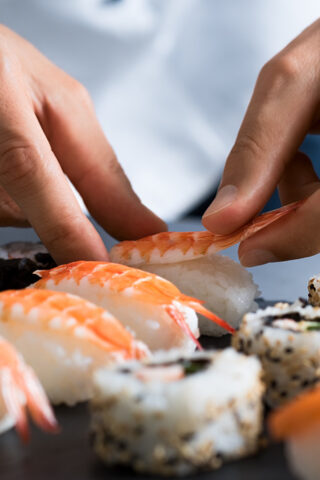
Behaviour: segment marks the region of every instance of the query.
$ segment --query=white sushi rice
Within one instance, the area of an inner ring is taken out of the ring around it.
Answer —
[[[306,330],[306,322],[320,322],[320,307],[304,306],[299,300],[295,304],[279,303],[274,306],[245,315],[238,331],[233,337],[232,344],[237,350],[247,354],[254,354],[258,356],[264,369],[264,379],[267,387],[266,394],[266,402],[273,407],[281,404],[320,380],[320,330],[310,331]],[[292,315],[301,315],[301,320],[297,321],[291,318]]]
[[[204,306],[213,312],[235,328],[239,326],[241,319],[246,312],[257,310],[257,305],[254,300],[259,294],[258,287],[253,281],[252,275],[242,266],[228,257],[217,254],[212,254],[207,256],[178,263],[156,264],[144,264],[139,267],[143,270],[160,275],[173,283],[185,294],[199,299],[205,302]],[[207,319],[200,315],[199,322],[200,333],[205,335],[220,336],[229,332]]]
[[[200,469],[210,469],[219,467],[223,462],[255,452],[262,422],[262,401],[263,387],[260,378],[262,370],[258,360],[244,356],[230,348],[220,352],[196,353],[183,358],[178,351],[159,354],[151,361],[151,380],[144,381],[141,377],[148,363],[132,362],[117,368],[102,369],[95,374],[95,394],[91,402],[91,431],[94,450],[106,464],[126,464],[141,472],[184,475]],[[171,378],[175,368],[181,368],[181,360],[205,361],[206,367],[197,372],[175,380]],[[155,366],[161,367],[158,373]]]

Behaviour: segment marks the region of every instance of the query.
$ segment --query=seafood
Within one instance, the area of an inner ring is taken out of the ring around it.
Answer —
[[[52,290],[67,291],[83,297],[107,309],[112,313],[126,326],[135,332],[136,336],[148,345],[151,350],[168,349],[175,347],[179,347],[194,351],[195,345],[200,347],[196,338],[198,334],[197,317],[195,311],[204,315],[221,326],[233,333],[233,328],[205,308],[199,300],[182,294],[172,283],[153,274],[119,264],[104,262],[79,261],[49,270],[35,272],[42,278],[32,286],[36,288],[47,288]]]
[[[181,356],[181,352],[160,352],[149,361],[127,363],[122,367],[114,367],[98,370],[95,374],[95,393],[90,402],[91,418],[91,438],[93,447],[98,456],[108,465],[126,464],[141,472],[148,472],[165,475],[185,475],[201,469],[214,469],[219,467],[225,462],[248,455],[256,450],[262,426],[262,397],[264,388],[260,378],[262,374],[261,365],[257,359],[240,354],[230,348],[222,351],[199,352]]]
[[[112,247],[110,254],[112,261],[136,267],[145,264],[176,263],[182,261],[195,259],[221,251],[243,241],[276,221],[298,209],[305,202],[302,200],[263,214],[255,218],[235,232],[225,235],[214,234],[208,231],[192,232],[164,232],[133,241],[124,241]]]
[[[254,282],[250,273],[238,263],[227,257],[223,257],[216,253],[243,240],[297,209],[304,202],[297,202],[271,212],[266,213],[254,219],[237,231],[228,235],[218,235],[206,231],[194,232],[164,232],[133,241],[125,241],[113,246],[110,252],[110,257],[112,261],[130,266],[134,266],[159,275],[174,283],[184,294],[198,298],[206,303],[209,309],[233,326],[237,328],[243,315],[249,311],[255,311],[257,307],[255,299],[258,295],[258,289]],[[224,335],[227,331],[201,317],[199,327],[202,334],[217,336]]]
[[[320,433],[320,386],[317,387],[302,394],[292,401],[271,414],[269,418],[269,428],[272,435],[276,440],[286,440],[286,453],[293,472],[301,479],[308,480],[318,480],[320,469],[319,447]]]
[[[63,402],[71,405],[77,402],[87,400],[92,392],[92,373],[97,368],[113,362],[143,357],[148,354],[148,350],[141,342],[137,342],[127,330],[110,314],[103,309],[83,299],[66,293],[35,289],[0,292],[0,334],[14,345],[23,356],[27,363],[34,369],[51,401],[55,403]]]
[[[251,355],[257,355],[261,361],[264,369],[267,388],[266,393],[266,401],[271,406],[276,406],[285,402],[307,388],[320,381],[320,308],[307,305],[302,301],[298,301],[293,304],[279,303],[263,310],[259,310],[255,313],[249,313],[245,315],[239,329],[232,340],[232,345],[239,351]]]
[[[235,328],[239,325],[241,319],[246,312],[256,310],[257,305],[254,300],[258,294],[257,285],[253,282],[252,275],[238,263],[227,257],[211,252],[213,246],[208,239],[213,235],[206,232],[188,232],[180,233],[173,232],[160,234],[133,242],[123,242],[113,247],[110,252],[111,260],[132,264],[135,260],[142,270],[157,274],[173,283],[186,295],[195,297],[203,301],[208,308]],[[200,334],[219,336],[229,332],[200,315],[199,322]],[[164,244],[168,250],[161,250],[162,246],[161,238],[166,237]],[[172,239],[173,248],[169,248],[169,239]],[[174,264],[174,258],[178,259]]]
[[[28,439],[29,435],[26,407],[28,408],[35,423],[44,430],[50,432],[56,432],[58,428],[55,417],[41,385],[33,371],[24,361],[21,355],[4,339],[0,336],[0,434],[15,425],[18,432],[25,443]]]

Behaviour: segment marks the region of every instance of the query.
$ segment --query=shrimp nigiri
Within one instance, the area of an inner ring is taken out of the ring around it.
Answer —
[[[269,426],[271,433],[276,440],[286,440],[287,444],[286,447],[288,458],[293,470],[301,479],[310,480],[318,480],[320,469],[319,445],[320,439],[320,386],[300,395],[292,401],[271,414],[269,421]]]
[[[228,330],[233,333],[232,327],[205,308],[199,300],[182,294],[173,284],[166,280],[153,274],[114,263],[101,262],[79,261],[49,270],[35,272],[42,278],[32,286],[36,288],[47,288],[52,290],[67,291],[83,297],[107,309],[112,313],[126,326],[133,330],[138,338],[145,342],[152,351],[162,349],[166,350],[174,347],[183,348],[189,351],[194,350],[195,345],[200,346],[196,339],[198,335],[198,324],[195,311],[201,313]]]
[[[90,398],[92,391],[92,374],[95,368],[103,366],[111,362],[132,359],[138,359],[145,356],[149,350],[141,342],[137,342],[127,330],[110,314],[103,309],[81,298],[65,293],[34,289],[0,292],[0,334],[14,345],[23,355],[25,359],[35,371],[51,401],[55,403],[65,402],[70,405]]]
[[[35,423],[44,430],[50,432],[57,432],[57,423],[53,412],[40,383],[32,370],[24,361],[21,355],[4,339],[0,337],[0,434],[15,425],[23,441],[27,441],[29,436],[27,415],[26,414],[26,408],[27,406]]]
[[[237,262],[215,253],[247,238],[268,225],[298,208],[299,202],[262,215],[231,235],[217,235],[206,231],[192,232],[165,232],[153,235],[134,241],[123,241],[113,247],[110,252],[110,257],[112,261],[134,267],[157,274],[174,283],[184,294],[198,298],[206,303],[208,308],[224,319],[234,327],[238,327],[241,319],[246,312],[256,310],[255,299],[258,295],[258,288],[254,283],[251,274]],[[217,336],[227,332],[200,316],[200,333]]]
[[[182,261],[191,260],[215,253],[230,247],[248,238],[269,225],[296,210],[305,201],[302,200],[263,214],[255,218],[235,232],[225,235],[215,234],[207,231],[189,232],[164,232],[142,238],[138,240],[120,242],[111,249],[110,254],[112,261],[136,267],[146,264],[176,263]]]

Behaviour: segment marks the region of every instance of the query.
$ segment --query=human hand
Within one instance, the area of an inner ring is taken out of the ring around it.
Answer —
[[[282,203],[286,204],[307,197],[307,201],[295,212],[266,228],[240,244],[239,257],[243,265],[250,266],[314,255],[320,251],[320,183],[309,159],[297,150],[307,133],[320,133],[320,19],[313,24],[263,67],[257,81],[253,95],[234,146],[229,154],[217,196],[203,216],[203,224],[210,231],[221,234],[231,233],[239,228],[256,215],[263,207],[277,185]]]
[[[146,235],[166,229],[166,225],[140,202],[129,183],[98,123],[90,97],[83,86],[54,65],[29,43],[5,27],[0,25],[0,226],[26,226],[31,224],[58,263],[81,259],[104,260],[108,258],[106,249],[97,231],[82,212],[65,177],[64,172],[80,192],[91,214],[109,233],[119,239],[128,239]]]

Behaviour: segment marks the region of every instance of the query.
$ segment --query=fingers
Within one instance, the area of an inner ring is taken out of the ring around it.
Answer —
[[[317,22],[272,60],[262,69],[246,114],[234,146],[228,158],[220,187],[216,198],[203,217],[203,225],[214,233],[227,234],[239,228],[259,212],[265,204],[282,176],[286,166],[294,156],[308,130],[312,127],[318,106],[320,70],[319,53],[316,47],[320,41],[320,23]]]
[[[23,103],[24,99],[13,96],[19,105],[19,111],[10,102],[0,118],[0,185],[16,203],[34,228],[57,262],[68,262],[79,259],[107,259],[107,252],[100,237],[91,224],[82,213],[61,169],[40,127],[36,118],[28,105]]]
[[[238,252],[240,261],[244,266],[249,267],[266,263],[287,260],[315,255],[320,252],[320,186],[318,182],[318,188],[296,212],[291,213],[288,217],[284,217],[281,221],[276,222],[247,240],[241,243]]]
[[[283,176],[279,183],[278,188],[280,197],[282,204],[287,204],[306,198],[316,191],[319,187],[319,180],[317,175],[313,168],[311,160],[303,152],[298,152],[294,158],[286,168],[284,171]]]
[[[287,167],[279,184],[279,194],[283,204],[291,203],[304,198],[308,198],[307,202],[294,213],[258,233],[240,244],[239,251],[239,257],[242,264],[248,267],[276,261],[288,260],[316,254],[320,251],[320,208],[318,204],[320,197],[320,182],[308,157],[299,151],[294,159]]]
[[[128,239],[140,237],[167,229],[166,224],[142,204],[134,192],[111,147],[103,133],[95,115],[91,102],[83,88],[76,83],[76,88],[74,93],[63,101],[54,102],[53,98],[48,99],[49,124],[45,129],[55,153],[67,175],[83,197],[90,212],[99,223],[113,236],[119,239]]]

